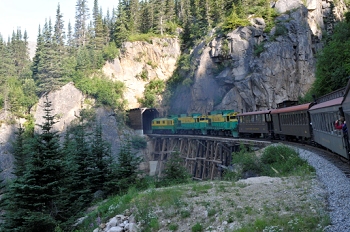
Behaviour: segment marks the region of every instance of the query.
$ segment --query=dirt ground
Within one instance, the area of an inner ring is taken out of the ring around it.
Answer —
[[[158,231],[172,231],[171,228],[177,228],[176,231],[192,231],[192,227],[198,223],[202,225],[204,231],[233,231],[240,228],[244,225],[254,222],[258,218],[265,218],[274,217],[274,215],[302,214],[301,210],[309,214],[316,214],[326,209],[326,195],[322,188],[316,179],[308,177],[304,179],[300,177],[277,178],[267,177],[256,177],[242,180],[235,183],[222,181],[201,182],[192,187],[188,185],[187,198],[183,199],[185,207],[176,210],[172,208],[158,209],[156,212],[161,229]]]

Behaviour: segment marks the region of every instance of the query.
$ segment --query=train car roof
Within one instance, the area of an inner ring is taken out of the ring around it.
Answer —
[[[343,97],[338,97],[340,98],[337,98],[327,101],[317,104],[313,106],[309,109],[310,111],[318,109],[327,107],[336,105],[340,105],[342,103],[343,99]]]
[[[269,114],[271,110],[265,110],[261,111],[256,111],[248,112],[237,114],[238,118],[240,116],[252,115],[263,114]]]
[[[290,112],[306,110],[308,110],[310,106],[312,106],[313,103],[308,103],[304,104],[295,106],[288,107],[277,109],[271,110],[271,114],[285,113]]]

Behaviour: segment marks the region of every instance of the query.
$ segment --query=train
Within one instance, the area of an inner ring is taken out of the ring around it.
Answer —
[[[152,129],[152,133],[159,134],[187,134],[200,135],[229,136],[238,137],[238,123],[237,116],[238,112],[231,110],[221,110],[217,111],[212,111],[207,114],[194,113],[189,115],[187,114],[173,115],[163,118],[157,118],[153,119],[151,125]]]
[[[348,136],[346,132],[335,128],[335,122],[340,117],[344,117],[346,121],[350,122],[350,79],[347,86],[317,99],[312,102],[301,104],[290,101],[289,104],[280,104],[276,109],[272,109],[249,112],[239,112],[232,110],[213,111],[206,114],[195,113],[191,114],[172,115],[164,118],[156,118],[152,120],[152,134],[194,134],[199,135],[230,136],[238,138],[259,138],[279,140],[294,141],[322,147],[331,151],[350,161],[350,149]]]

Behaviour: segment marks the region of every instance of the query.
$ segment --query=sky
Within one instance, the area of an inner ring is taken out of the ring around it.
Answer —
[[[67,27],[69,20],[73,28],[75,22],[74,18],[75,14],[75,7],[77,0],[0,0],[0,33],[5,41],[7,41],[8,36],[11,36],[13,31],[20,27],[22,35],[26,29],[29,41],[36,42],[38,33],[39,23],[42,29],[46,19],[51,18],[52,23],[54,26],[57,7],[60,3],[60,9],[65,25],[65,30],[67,33]],[[111,14],[113,7],[117,9],[118,0],[98,0],[98,4],[102,9],[103,16],[105,16],[109,8]],[[94,0],[87,0],[89,8],[90,19],[92,19],[91,13],[93,8]]]

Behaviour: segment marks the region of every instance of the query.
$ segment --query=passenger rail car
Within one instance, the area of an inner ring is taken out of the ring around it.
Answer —
[[[316,143],[342,156],[347,159],[349,159],[348,154],[347,141],[346,141],[342,130],[337,130],[334,125],[335,121],[339,118],[339,109],[341,108],[341,104],[343,100],[343,97],[334,99],[312,106],[309,111],[312,123],[313,133],[313,138]]]
[[[311,122],[308,110],[314,104],[312,103],[305,104],[283,108],[279,109],[271,110],[271,115],[273,123],[274,133],[274,138],[284,140],[296,140],[308,142],[311,140],[311,132],[312,134]]]
[[[242,113],[237,115],[239,123],[238,131],[240,136],[243,137],[249,137],[256,138],[261,137],[261,135],[265,138],[272,138],[273,134],[273,128],[272,121],[270,113],[272,111],[268,110],[264,110],[266,111],[259,111]]]

